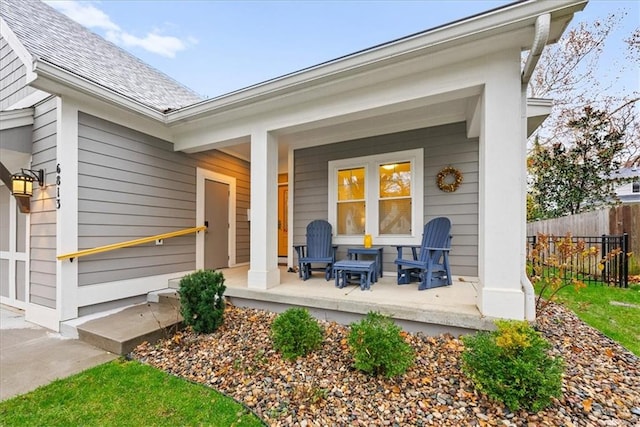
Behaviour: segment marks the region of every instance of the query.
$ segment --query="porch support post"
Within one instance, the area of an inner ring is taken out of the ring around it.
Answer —
[[[58,254],[73,252],[78,250],[78,107],[68,99],[58,97],[57,116],[57,131],[56,156],[60,165],[60,182],[56,189],[56,183],[57,171],[51,171],[50,182],[51,193],[54,198],[58,196],[58,187],[59,189],[60,206],[56,211],[56,242]],[[78,266],[81,261],[76,259],[72,263],[68,260],[56,262],[56,267],[57,308],[61,321],[78,318]]]
[[[278,143],[276,137],[264,130],[252,131],[251,140],[251,210],[250,233],[250,268],[248,272],[248,287],[256,289],[266,289],[280,284],[280,272],[278,268],[277,247],[277,227]]]
[[[480,285],[478,306],[483,316],[523,320],[525,316],[524,297],[520,282],[522,264],[520,247],[524,244],[522,232],[523,211],[525,207],[522,201],[522,171],[525,165],[522,155],[521,85],[518,50],[508,50],[486,57],[487,71],[485,89],[483,95],[483,113],[479,144],[480,175],[479,180],[479,275]]]

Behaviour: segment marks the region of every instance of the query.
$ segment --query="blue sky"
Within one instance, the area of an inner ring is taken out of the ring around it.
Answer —
[[[77,21],[204,96],[213,97],[411,34],[507,4],[512,1],[449,0],[377,1],[147,1],[118,0],[100,1],[58,1],[47,2]],[[571,25],[604,17],[610,12],[623,9],[627,14],[605,48],[600,73],[606,80],[624,61],[624,46],[621,38],[640,26],[640,1],[591,0],[584,12],[577,14]],[[628,69],[615,88],[618,92],[640,90],[640,72],[636,69]]]

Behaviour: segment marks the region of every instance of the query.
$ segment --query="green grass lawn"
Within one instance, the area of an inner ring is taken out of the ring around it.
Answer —
[[[554,301],[562,303],[573,311],[584,322],[597,329],[610,338],[621,344],[635,354],[640,356],[640,285],[636,284],[626,288],[612,287],[600,284],[590,284],[585,288],[576,290],[571,286],[562,289],[556,294]],[[549,293],[545,292],[544,297],[548,297]],[[539,286],[535,290],[539,295]]]
[[[223,426],[264,426],[259,418],[232,399],[204,386],[191,383],[137,362],[120,359],[92,368],[74,376],[56,381],[31,392],[0,403],[0,426],[75,426],[79,425],[158,426],[179,426],[196,425]]]

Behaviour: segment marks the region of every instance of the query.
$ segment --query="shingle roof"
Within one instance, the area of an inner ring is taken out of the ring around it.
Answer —
[[[134,100],[160,111],[174,109],[193,104],[202,100],[196,93],[74,21],[38,0],[0,0],[0,15],[25,47],[36,59],[42,59],[68,71]]]

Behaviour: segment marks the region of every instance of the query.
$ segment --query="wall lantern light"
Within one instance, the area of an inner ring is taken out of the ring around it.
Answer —
[[[37,170],[25,169],[21,169],[21,172],[12,175],[12,192],[15,197],[31,197],[33,193],[33,183],[35,179],[42,188],[44,185],[44,170],[42,169]]]

